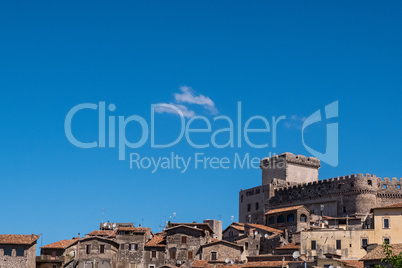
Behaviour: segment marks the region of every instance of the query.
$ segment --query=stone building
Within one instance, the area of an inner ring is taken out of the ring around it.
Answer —
[[[214,262],[224,262],[228,260],[239,263],[238,262],[246,260],[246,256],[243,254],[244,252],[243,246],[230,242],[222,240],[215,240],[202,246],[202,260]]]
[[[63,240],[41,247],[41,255],[36,258],[36,268],[57,268],[64,267],[66,264],[75,259],[76,255],[76,251],[78,240],[78,238],[72,238],[74,239]]]
[[[234,222],[228,226],[222,233],[222,239],[229,242],[235,242],[235,241],[245,237],[244,234],[244,223],[240,223]]]
[[[291,235],[292,233],[299,232],[303,230],[306,230],[310,228],[310,212],[303,204],[298,206],[294,206],[283,208],[273,209],[269,211],[265,214],[265,219],[266,225],[276,229],[285,230]]]
[[[35,268],[36,252],[36,247],[38,238],[39,240],[39,235],[16,235],[7,234],[3,235],[0,235],[0,268]]]
[[[386,257],[384,253],[384,249],[383,249],[382,245],[378,245],[367,254],[361,258],[361,261],[363,261],[364,268],[374,268],[378,265],[380,265],[384,266],[384,264],[381,260]],[[402,253],[402,244],[391,244],[392,248],[392,253],[395,255]]]
[[[304,205],[310,212],[312,218],[322,216],[340,217],[355,216],[364,220],[372,208],[396,203],[402,201],[401,181],[396,178],[386,178],[382,179],[370,174],[360,174],[321,180],[318,180],[318,171],[320,167],[320,161],[316,158],[284,153],[280,155],[262,159],[260,166],[262,170],[262,185],[249,189],[239,191],[239,222],[244,222],[264,224],[264,214],[273,209],[293,206]]]
[[[166,248],[167,246],[166,237],[164,233],[160,234],[154,235],[152,239],[145,244],[144,255],[144,261],[147,265],[147,267],[152,268],[157,268],[162,267],[164,266],[168,256],[167,255]]]

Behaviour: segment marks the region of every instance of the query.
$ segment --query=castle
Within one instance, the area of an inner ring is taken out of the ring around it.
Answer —
[[[355,217],[366,220],[371,208],[388,205],[402,201],[401,179],[393,178],[380,178],[370,174],[361,174],[345,176],[321,180],[318,179],[318,171],[321,166],[319,159],[290,153],[282,153],[262,160],[260,166],[262,170],[262,185],[253,188],[239,191],[239,222],[265,224],[264,214],[271,210],[291,206],[304,205],[309,209],[312,216],[349,217]]]

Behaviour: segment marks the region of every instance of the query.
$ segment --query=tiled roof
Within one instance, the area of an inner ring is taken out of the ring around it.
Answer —
[[[32,234],[33,235],[21,235],[3,234],[5,235],[0,235],[0,244],[24,244],[29,245],[33,243],[38,240],[40,236]]]
[[[185,225],[185,226],[189,226],[195,228],[206,230],[210,231],[210,233],[213,233],[213,231],[209,225],[210,224],[204,223],[171,223],[172,228],[173,227]]]
[[[182,228],[186,228],[198,231],[203,233],[204,235],[205,231],[203,229],[197,228],[187,225],[179,225],[177,226],[176,226],[165,229],[165,232],[168,232],[172,230]]]
[[[299,206],[295,206],[280,208],[271,210],[264,214],[267,215],[278,213],[294,210],[298,209],[304,206],[302,205],[297,205]]]
[[[53,249],[63,249],[67,248],[79,240],[77,239],[71,239],[67,240],[63,240],[46,245],[40,248],[44,249],[48,248]]]
[[[259,224],[247,224],[245,225],[251,226],[255,228],[256,228],[267,231],[268,232],[280,234],[284,233],[282,232],[284,231],[280,230],[274,228]]]
[[[300,245],[296,245],[295,243],[289,243],[285,245],[284,246],[275,248],[275,250],[290,249],[298,250],[300,249]]]
[[[150,231],[150,228],[140,227],[120,227],[119,226],[118,231],[128,231],[138,233],[145,233],[146,231]]]
[[[93,236],[100,236],[115,237],[116,235],[116,231],[110,230],[95,230],[88,234],[88,235]]]
[[[219,263],[213,262],[209,263],[208,261],[204,260],[195,260],[193,263],[192,267],[195,268],[241,268],[241,265],[237,264],[233,264],[229,263],[230,264],[223,263]]]
[[[402,202],[398,203],[397,203],[381,207],[372,208],[371,210],[380,209],[387,209],[398,208],[402,208]]]
[[[289,262],[290,261],[283,261],[285,262],[279,261],[256,261],[254,262],[249,262],[245,265],[241,266],[244,267],[282,267],[282,263],[285,267]]]
[[[355,260],[338,260],[338,261],[346,264],[347,266],[357,268],[364,268],[364,264],[363,261]]]
[[[165,247],[166,245],[166,240],[164,236],[155,235],[152,239],[145,244],[145,247]]]
[[[380,259],[385,258],[384,250],[382,246],[383,245],[378,245],[377,247],[360,259],[361,260],[376,260]],[[401,251],[402,253],[402,244],[391,244],[392,248],[392,252],[394,255],[398,255]]]
[[[243,247],[235,243],[223,240],[220,240],[214,239],[209,243],[205,244],[201,247],[206,247],[211,246],[217,244],[224,244],[229,246],[233,246],[237,248],[242,249]]]

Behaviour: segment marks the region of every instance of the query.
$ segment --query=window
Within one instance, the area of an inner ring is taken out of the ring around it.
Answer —
[[[193,253],[194,252],[190,251],[188,253],[188,259],[193,259]]]
[[[101,254],[105,253],[105,245],[100,245],[99,249],[99,253]]]
[[[372,180],[368,180],[368,185],[372,186],[370,185],[372,185]]]
[[[336,240],[336,249],[339,249],[337,250],[341,249],[341,240]]]
[[[16,256],[24,256],[24,247],[20,246],[19,245],[16,249]]]
[[[288,214],[287,218],[287,222],[294,222],[294,214]]]
[[[242,194],[240,199],[241,201],[242,203],[243,201],[243,194]]]
[[[307,216],[305,214],[301,214],[300,217],[300,221],[303,222],[307,222]]]
[[[170,251],[170,259],[175,259],[176,257],[176,252],[174,251]]]
[[[214,260],[212,261],[217,260],[217,252],[211,252],[211,260]]]
[[[51,259],[53,259],[53,261],[56,257],[56,251],[52,251],[51,255]]]
[[[157,257],[157,253],[156,250],[152,250],[151,253],[151,258],[156,258]]]
[[[255,194],[259,194],[260,193],[260,189],[259,188],[255,190]]]
[[[316,242],[317,241],[313,240],[311,242],[311,250],[316,250]]]
[[[129,244],[129,250],[138,250],[138,244]]]
[[[247,207],[247,208],[248,213],[251,209],[251,204],[248,204]]]
[[[364,247],[368,245],[368,239],[366,238],[362,238],[362,247]]]
[[[274,224],[275,222],[275,217],[271,216],[268,221],[269,224]]]
[[[125,244],[121,244],[120,246],[121,250],[124,250],[125,246]]]
[[[389,244],[390,244],[390,239],[388,238],[384,238],[384,243]]]
[[[259,203],[257,201],[255,204],[255,209],[258,210],[259,208]]]
[[[155,268],[155,265],[149,265],[149,268]]]
[[[186,244],[187,242],[187,236],[181,236],[181,243]]]
[[[284,216],[283,215],[279,215],[277,218],[277,223],[283,223],[284,221]]]
[[[346,208],[346,206],[343,206],[343,213],[347,213]]]
[[[86,245],[86,254],[90,254],[91,252],[91,245]]]
[[[384,224],[383,228],[389,228],[389,219],[384,219]]]
[[[248,242],[245,242],[245,248],[247,251],[248,247]]]
[[[397,189],[401,189],[401,185],[397,185]]]

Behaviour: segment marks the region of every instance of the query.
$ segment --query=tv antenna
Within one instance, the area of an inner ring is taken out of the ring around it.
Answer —
[[[234,216],[231,216],[231,223],[235,222],[234,221]]]

